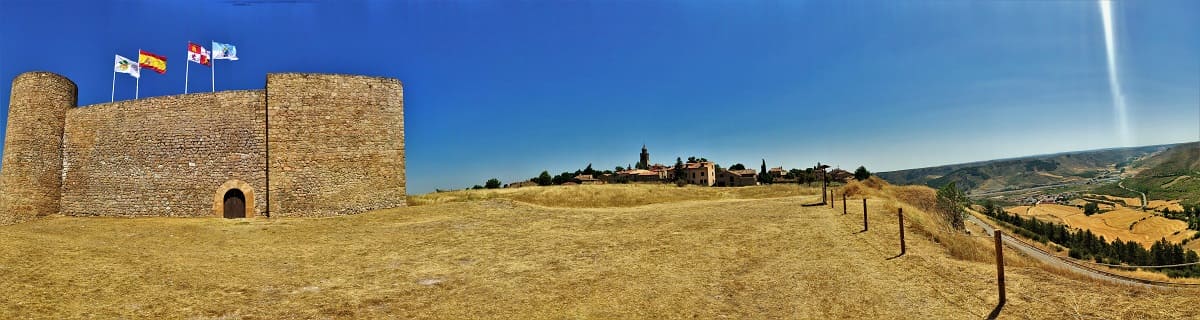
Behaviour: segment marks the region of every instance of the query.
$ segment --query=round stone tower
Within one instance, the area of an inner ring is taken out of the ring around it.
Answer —
[[[61,149],[66,111],[77,105],[77,86],[64,76],[46,72],[26,72],[13,79],[4,144],[2,166],[0,170],[0,225],[25,220],[31,217],[53,214],[59,212],[60,191],[62,172]]]

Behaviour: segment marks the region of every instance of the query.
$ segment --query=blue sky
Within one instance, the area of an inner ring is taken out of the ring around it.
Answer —
[[[216,62],[217,90],[261,89],[269,72],[329,72],[394,77],[405,83],[407,155],[410,193],[468,187],[494,177],[510,183],[544,171],[573,171],[590,163],[599,169],[635,163],[643,142],[650,148],[652,162],[672,163],[676,157],[702,156],[727,166],[739,162],[755,167],[764,157],[770,166],[807,167],[818,161],[851,168],[861,165],[880,171],[1026,155],[1121,146],[1108,79],[1102,22],[1096,1],[788,1],[784,2],[658,1],[271,2],[69,2],[0,0],[0,77],[6,92],[16,74],[40,69],[66,75],[78,84],[80,105],[108,102],[113,54],[135,57],[139,48],[169,57],[167,75],[143,73],[141,97],[182,94],[186,43],[218,41],[237,45],[241,60]],[[1200,140],[1200,1],[1118,1],[1113,8],[1118,71],[1130,112],[1131,146]],[[134,78],[117,75],[117,99],[132,99]],[[208,69],[192,65],[192,90],[207,90]],[[7,109],[8,94],[1,95],[0,106]]]

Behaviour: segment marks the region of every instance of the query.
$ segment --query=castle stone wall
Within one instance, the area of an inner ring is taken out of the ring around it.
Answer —
[[[357,213],[374,209],[405,206],[406,184],[404,149],[403,103],[402,83],[394,79],[341,75],[283,73],[267,75],[267,84],[269,181],[271,213],[298,216],[321,216]]]
[[[61,140],[66,111],[77,104],[77,88],[73,82],[62,76],[46,72],[29,72],[17,76],[13,81],[5,136],[2,169],[0,176],[0,225],[26,220],[33,217],[57,213],[59,209],[59,193],[61,170]]]
[[[214,195],[222,185],[231,180],[246,181],[257,193],[266,190],[265,127],[265,91],[228,91],[158,97],[94,105],[67,111],[62,164],[62,187],[61,210],[64,215],[85,216],[214,216]],[[257,196],[253,198],[254,215],[259,215],[266,206],[264,197]]]
[[[231,91],[165,96],[76,107],[76,86],[63,76],[43,72],[25,73],[14,79],[0,182],[0,225],[55,213],[74,216],[167,216],[190,217],[221,216],[224,191],[238,189],[245,193],[247,216],[327,216],[359,213],[370,210],[406,205],[402,83],[394,79],[348,75],[285,73],[268,75],[265,90]]]

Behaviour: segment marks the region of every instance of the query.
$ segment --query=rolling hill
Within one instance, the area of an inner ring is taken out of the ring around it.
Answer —
[[[1123,184],[1128,188],[1144,192],[1149,200],[1179,200],[1185,204],[1200,204],[1200,142],[1195,142],[1177,145],[1169,149],[1134,162],[1129,170],[1134,176],[1125,179]]]
[[[1156,145],[1139,147],[1092,150],[986,161],[877,173],[882,178],[894,184],[915,184],[939,187],[954,181],[960,188],[977,193],[1011,190],[1073,182],[1113,180],[1121,169],[1137,162],[1148,163],[1148,156],[1161,153],[1177,145]],[[1165,163],[1174,165],[1180,161],[1161,160]]]

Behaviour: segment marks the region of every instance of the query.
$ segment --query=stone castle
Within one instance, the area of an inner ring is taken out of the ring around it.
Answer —
[[[403,85],[396,79],[348,75],[287,73],[267,74],[265,89],[165,96],[78,107],[76,84],[61,75],[45,72],[27,72],[13,79],[0,179],[0,225],[51,214],[74,216],[282,217],[342,215],[405,205],[406,191],[403,96]]]

